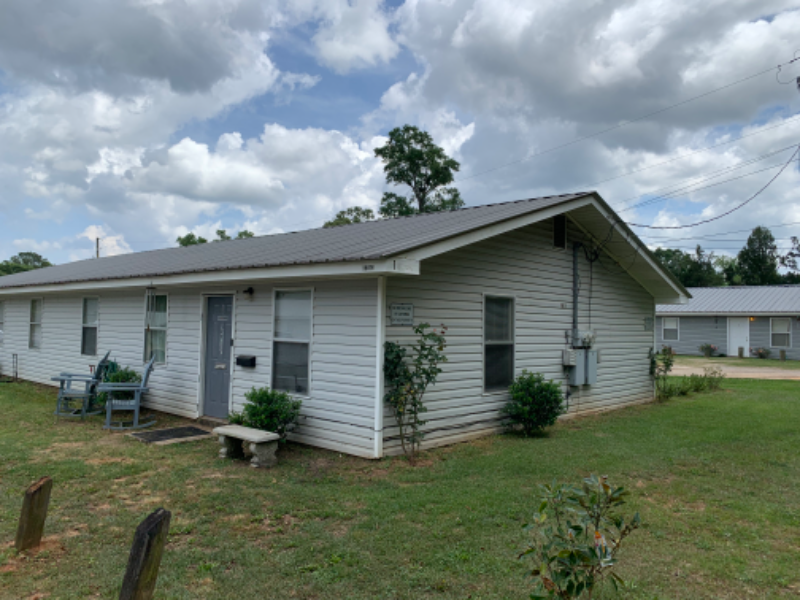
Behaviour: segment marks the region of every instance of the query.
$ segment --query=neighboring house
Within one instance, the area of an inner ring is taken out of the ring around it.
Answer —
[[[525,369],[559,380],[570,393],[570,413],[587,413],[653,399],[648,354],[654,343],[655,303],[686,302],[688,294],[596,193],[579,193],[343,226],[86,260],[0,278],[0,318],[5,336],[0,343],[0,370],[7,372],[16,354],[21,378],[46,384],[60,371],[84,371],[109,349],[117,363],[138,369],[154,352],[158,361],[147,403],[150,407],[194,419],[204,415],[222,418],[243,405],[245,392],[254,386],[273,386],[303,398],[302,418],[292,440],[365,457],[399,453],[397,428],[383,401],[383,348],[385,340],[412,342],[412,324],[447,325],[447,362],[437,384],[428,392],[424,447],[451,443],[499,430],[509,383]],[[567,386],[575,367],[563,367],[563,350],[570,348],[574,317],[579,331],[594,330],[600,359],[594,384]],[[598,261],[574,243],[593,240],[604,243]],[[573,317],[573,290],[579,300]]]
[[[800,285],[780,285],[776,286],[741,286],[706,288],[689,288],[692,298],[686,305],[658,305],[657,310],[657,330],[659,347],[669,344],[678,354],[701,355],[700,346],[707,343],[717,346],[719,353],[738,357],[739,348],[743,349],[743,356],[750,356],[750,349],[761,348],[769,349],[775,358],[781,350],[785,350],[787,358],[800,360]]]

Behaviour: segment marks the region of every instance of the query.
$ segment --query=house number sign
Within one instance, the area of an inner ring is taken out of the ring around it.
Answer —
[[[393,326],[413,326],[413,320],[414,306],[410,303],[396,303],[390,305],[390,324]]]

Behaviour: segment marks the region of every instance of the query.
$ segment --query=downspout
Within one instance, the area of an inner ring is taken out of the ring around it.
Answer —
[[[378,459],[383,456],[384,386],[383,364],[384,360],[385,326],[386,288],[386,281],[383,275],[377,277],[376,336],[375,394],[374,417],[374,458]]]
[[[572,309],[572,348],[576,347],[579,336],[578,324],[579,316],[579,310],[578,306],[579,300],[579,275],[578,271],[579,267],[579,251],[581,247],[581,243],[576,241],[573,245],[573,287],[572,291],[573,295]]]

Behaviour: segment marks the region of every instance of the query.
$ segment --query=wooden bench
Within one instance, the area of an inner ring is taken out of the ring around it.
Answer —
[[[238,425],[227,425],[214,428],[212,432],[219,437],[219,441],[222,446],[219,452],[220,458],[245,458],[244,444],[249,444],[249,449],[252,454],[251,466],[267,468],[274,466],[277,462],[276,452],[280,438],[279,434]]]

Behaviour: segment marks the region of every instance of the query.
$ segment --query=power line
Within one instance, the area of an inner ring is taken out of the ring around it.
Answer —
[[[668,236],[656,237],[651,237],[646,233],[642,235],[648,235],[648,239],[657,240],[671,240],[678,241],[682,240],[703,239],[710,237],[730,234],[751,232],[752,228],[750,229],[745,229],[722,232],[708,234],[704,234],[704,236],[684,238],[673,238]],[[800,221],[796,222],[780,224],[764,225],[762,227],[771,228],[776,228],[800,225]]]
[[[733,208],[715,217],[703,220],[695,223],[677,226],[656,226],[632,223],[626,223],[630,226],[650,229],[667,230],[674,230],[694,227],[718,220],[733,213],[746,205],[756,198],[768,188],[783,172],[794,159],[800,151],[800,144],[795,151],[777,173],[759,190],[745,201]]]
[[[510,166],[557,151],[587,140],[641,121],[648,118],[700,99],[748,81],[765,74],[789,65],[800,59],[800,57],[796,57],[791,60],[768,69],[750,75],[720,87],[676,103],[666,107],[643,115],[596,132],[540,151],[526,157],[461,178],[455,182],[457,184],[501,169]]]

